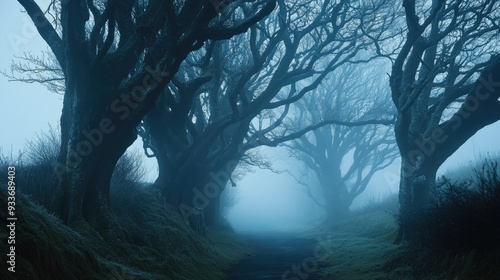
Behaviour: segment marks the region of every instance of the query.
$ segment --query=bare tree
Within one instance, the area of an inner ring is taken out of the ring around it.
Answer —
[[[321,206],[325,208],[327,215],[327,224],[335,224],[349,216],[349,208],[355,198],[365,190],[373,175],[393,162],[398,154],[392,126],[385,125],[369,124],[361,126],[349,127],[342,125],[334,124],[321,127],[308,133],[296,140],[282,144],[287,147],[292,155],[304,163],[307,168],[313,171],[318,180],[321,193],[321,197],[317,198],[313,196],[313,192],[308,188],[308,194]],[[383,82],[385,77],[384,64],[379,62],[366,65],[344,65],[311,95],[305,96],[297,105],[295,117],[285,122],[284,128],[289,130],[330,119],[343,120],[352,122],[378,118],[390,119],[395,112],[390,103],[390,97],[386,89],[389,84]]]
[[[328,1],[292,2],[278,1],[278,10],[251,28],[249,33],[237,36],[226,42],[212,42],[197,53],[191,54],[164,94],[159,100],[155,109],[145,119],[140,133],[145,136],[146,150],[158,159],[160,174],[157,181],[168,201],[174,205],[193,205],[197,198],[196,193],[203,193],[204,187],[217,180],[221,192],[240,159],[249,150],[259,145],[275,146],[279,143],[296,138],[317,127],[312,125],[291,135],[284,135],[280,138],[268,139],[267,135],[280,125],[289,112],[290,105],[318,87],[328,74],[348,62],[366,62],[374,57],[359,59],[355,55],[373,47],[375,40],[385,41],[395,35],[385,29],[395,18],[377,17],[377,13],[393,8],[387,1],[375,1],[368,3],[344,0],[333,2]],[[205,219],[216,221],[219,201],[217,197],[213,197],[207,205]],[[221,173],[225,176],[210,176]],[[243,16],[249,11],[242,10]],[[347,121],[346,125],[355,125]],[[268,120],[260,122],[264,117]]]
[[[396,137],[402,160],[400,191],[399,195],[402,216],[419,209],[428,203],[429,191],[435,186],[436,172],[443,162],[480,129],[500,119],[500,103],[498,99],[500,95],[500,31],[499,27],[500,13],[500,2],[487,0],[476,1],[438,0],[420,2],[405,0],[403,5],[406,16],[407,33],[400,51],[393,65],[390,81],[393,101],[398,111],[395,129]]]
[[[104,232],[108,225],[109,185],[116,162],[136,138],[136,127],[144,116],[154,105],[157,98],[189,53],[202,47],[206,40],[227,39],[246,30],[273,10],[275,5],[274,1],[265,1],[248,4],[242,2],[241,9],[247,10],[249,17],[219,16],[211,2],[198,0],[186,1],[115,1],[87,1],[79,0],[50,2],[51,7],[55,7],[50,15],[44,13],[34,0],[19,0],[56,59],[64,76],[64,97],[61,121],[61,145],[56,172],[59,180],[58,192],[55,196],[56,210],[63,221],[70,224],[84,219]]]

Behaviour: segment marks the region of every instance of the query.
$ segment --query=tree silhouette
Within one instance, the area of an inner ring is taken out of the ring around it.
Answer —
[[[342,65],[349,62],[363,63],[378,55],[358,59],[356,55],[374,46],[374,40],[381,41],[389,40],[394,35],[386,29],[394,19],[390,17],[378,18],[375,13],[390,10],[392,6],[383,0],[365,4],[351,1],[316,1],[310,4],[278,1],[278,9],[268,17],[250,28],[251,32],[233,37],[230,41],[210,43],[199,52],[190,55],[157,104],[156,108],[145,118],[141,132],[145,139],[146,150],[157,158],[159,167],[159,176],[156,183],[162,190],[167,200],[175,206],[203,208],[207,207],[205,217],[209,225],[218,218],[219,196],[199,200],[200,194],[212,183],[217,184],[220,193],[231,178],[231,173],[248,150],[261,145],[275,146],[282,142],[294,139],[315,128],[330,123],[334,120],[313,124],[291,134],[269,139],[268,135],[281,124],[288,114],[290,105],[318,87],[328,74],[336,70]],[[370,123],[374,120],[366,120],[360,123],[345,122],[346,126]],[[390,119],[381,121],[390,124]]]
[[[392,98],[398,112],[395,130],[397,142],[402,158],[401,180],[399,198],[403,217],[410,212],[417,211],[428,203],[429,192],[435,187],[436,171],[447,158],[480,129],[500,119],[499,87],[500,83],[499,27],[500,5],[499,1],[453,1],[435,0],[430,3],[418,3],[406,0],[403,5],[406,16],[407,34],[400,51],[394,63],[391,76],[391,84]]]
[[[189,53],[202,47],[205,41],[226,39],[243,32],[272,11],[275,5],[274,1],[264,1],[242,5],[238,8],[248,10],[246,18],[228,16],[224,18],[218,15],[211,2],[199,0],[175,1],[132,1],[85,1],[81,0],[61,1],[52,1],[50,5],[54,8],[51,17],[44,13],[34,0],[19,0],[35,25],[40,35],[49,46],[64,75],[64,97],[61,121],[61,144],[56,171],[59,187],[55,199],[57,212],[64,222],[70,224],[84,219],[103,232],[108,226],[108,210],[109,184],[112,172],[118,159],[136,138],[136,127],[147,112],[153,107],[158,96],[177,71],[181,63]]]
[[[365,190],[374,174],[391,164],[396,158],[398,154],[393,132],[393,126],[370,124],[352,127],[338,124],[332,124],[316,129],[293,141],[284,144],[293,156],[303,162],[308,169],[312,171],[318,180],[320,189],[320,197],[314,197],[311,186],[306,185],[308,193],[312,199],[326,210],[328,224],[335,224],[349,216],[349,208],[355,198]],[[305,96],[297,105],[297,116],[288,121],[284,127],[288,130],[311,123],[319,123],[323,120],[328,119],[344,120],[351,122],[375,119],[390,119],[395,111],[390,102],[390,97],[386,90],[387,84],[383,82],[385,74],[381,70],[385,66],[380,63],[373,63],[365,65],[345,65],[336,73],[332,73],[331,77],[311,95]]]

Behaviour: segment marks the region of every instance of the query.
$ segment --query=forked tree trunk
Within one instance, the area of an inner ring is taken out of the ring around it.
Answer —
[[[220,229],[223,225],[222,203],[221,198],[222,193],[225,192],[231,176],[236,168],[242,155],[242,151],[236,153],[236,156],[232,159],[219,162],[217,171],[208,173],[207,180],[204,184],[203,189],[205,195],[209,196],[210,202],[205,209],[205,220],[207,226],[213,229]]]
[[[241,156],[241,153],[235,149],[235,159],[225,159],[219,158],[217,165],[221,168],[213,167],[214,164],[207,164],[209,151],[210,146],[197,149],[187,149],[182,153],[178,151],[172,151],[173,147],[184,147],[176,142],[180,137],[169,137],[160,131],[158,127],[150,127],[151,136],[154,137],[156,145],[156,156],[159,168],[159,175],[155,183],[161,188],[167,202],[179,211],[186,221],[190,221],[189,217],[201,211],[203,212],[204,224],[211,228],[218,228],[222,219],[221,212],[221,205],[220,196],[225,187]],[[172,133],[168,136],[179,135],[179,134]],[[216,169],[220,171],[212,172],[212,169]]]

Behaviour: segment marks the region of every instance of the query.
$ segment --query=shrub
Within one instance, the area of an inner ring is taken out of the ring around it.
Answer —
[[[0,166],[4,171],[7,166],[15,166],[16,170],[16,186],[18,190],[30,196],[39,203],[49,208],[56,185],[56,179],[54,169],[59,149],[59,131],[50,127],[48,131],[37,134],[34,139],[28,141],[24,150],[18,153],[17,158],[12,156],[8,157],[2,154],[0,161]]]
[[[137,204],[141,203],[142,194],[145,190],[144,186],[147,185],[142,183],[141,182],[145,175],[145,170],[142,164],[141,154],[136,151],[131,152],[127,151],[118,161],[113,172],[110,189],[110,202],[113,212],[120,217],[129,225],[133,225],[128,221],[135,221],[137,225],[137,228],[143,227],[144,215],[145,217],[144,209],[138,209]],[[136,238],[132,236],[132,239],[138,244],[143,244],[143,239],[139,234]],[[151,189],[149,193],[154,194],[155,189]],[[156,199],[160,195],[152,196]]]
[[[16,167],[16,185],[19,190],[47,208],[51,209],[53,195],[56,191],[57,183],[55,168],[60,147],[60,132],[52,127],[49,127],[49,131],[36,134],[35,138],[27,142],[24,150],[20,152],[15,159],[12,155],[6,156],[0,150],[0,166],[1,170],[6,170],[7,166],[12,165]],[[143,180],[146,171],[143,166],[143,161],[140,152],[136,151],[127,151],[118,161],[113,174],[111,183],[112,187],[117,187],[124,191],[132,185]]]
[[[432,206],[418,213],[414,213],[405,217],[402,224],[411,242],[434,250],[447,251],[473,251],[489,253],[494,252],[500,252],[500,178],[498,172],[498,162],[487,160],[482,167],[474,169],[475,178],[454,182],[445,178],[435,192],[435,199]]]
[[[111,182],[111,186],[125,188],[130,185],[140,182],[144,179],[146,172],[143,163],[143,158],[140,152],[136,150],[131,151],[127,151],[118,161],[113,172]]]

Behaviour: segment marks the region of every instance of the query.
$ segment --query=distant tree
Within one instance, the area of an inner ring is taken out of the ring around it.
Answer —
[[[216,194],[202,202],[199,198],[212,183],[219,187],[218,194],[222,191],[229,180],[234,169],[247,151],[260,145],[274,145],[295,138],[319,126],[305,127],[294,134],[268,140],[267,135],[279,126],[288,114],[290,105],[315,89],[324,80],[326,76],[348,62],[365,62],[373,58],[358,59],[355,55],[375,46],[373,41],[386,41],[394,35],[386,29],[395,18],[377,18],[377,12],[390,10],[393,6],[386,1],[375,1],[368,3],[356,1],[336,1],[290,2],[278,1],[278,9],[265,19],[250,28],[249,33],[236,36],[226,42],[212,42],[198,52],[191,53],[154,108],[143,121],[141,132],[145,140],[147,153],[158,158],[159,176],[156,182],[169,202],[175,206],[181,206],[181,212],[189,213],[194,206],[205,208],[205,218],[208,224],[217,223],[220,201]],[[248,11],[242,10],[242,17]]]
[[[242,3],[239,7],[248,11],[248,17],[220,16],[210,1],[193,0],[189,1],[130,1],[86,1],[81,0],[63,1],[51,1],[49,14],[43,12],[34,0],[18,0],[34,23],[41,37],[45,40],[58,63],[64,78],[64,97],[61,121],[61,144],[56,172],[59,180],[59,187],[55,199],[57,212],[64,222],[70,224],[83,219],[104,232],[108,225],[109,199],[109,185],[116,162],[136,138],[136,127],[148,111],[153,107],[158,96],[177,71],[179,66],[189,53],[202,47],[205,41],[211,39],[215,40],[226,39],[243,32],[272,11],[275,5],[274,1],[264,1],[250,4]]]
[[[390,81],[393,101],[398,111],[395,133],[402,160],[400,188],[399,196],[402,216],[425,207],[429,201],[429,192],[435,187],[436,173],[443,162],[480,129],[500,119],[500,51],[500,2],[492,0],[470,1],[450,0],[416,1],[404,0],[403,5],[406,16],[407,33],[401,48],[393,65]]]
[[[288,148],[292,156],[303,162],[308,169],[313,171],[318,180],[321,192],[319,197],[314,197],[312,189],[308,189],[308,194],[321,206],[327,211],[327,224],[335,224],[349,216],[349,208],[355,198],[363,192],[375,173],[391,164],[397,158],[398,154],[393,131],[393,125],[368,124],[361,126],[351,127],[339,124],[334,124],[321,127],[295,140],[281,144]],[[297,114],[282,125],[288,130],[298,127],[319,123],[323,120],[334,119],[340,121],[351,122],[375,119],[390,119],[395,112],[390,102],[390,97],[386,89],[389,84],[382,82],[385,78],[384,65],[380,62],[364,65],[343,65],[338,72],[332,74],[312,95],[308,95],[295,104]]]

